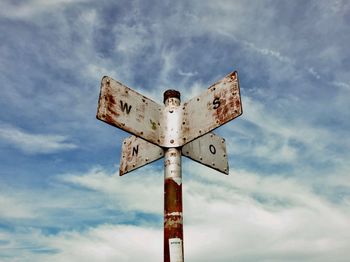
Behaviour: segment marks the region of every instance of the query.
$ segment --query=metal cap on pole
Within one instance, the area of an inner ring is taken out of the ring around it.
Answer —
[[[169,99],[174,98],[179,100],[180,103],[180,96],[181,96],[179,91],[171,89],[170,89],[166,91],[165,91],[163,95],[164,96],[163,103],[166,104],[166,101]]]

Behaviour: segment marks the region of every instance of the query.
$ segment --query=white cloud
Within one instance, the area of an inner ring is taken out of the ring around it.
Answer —
[[[316,78],[319,79],[322,77],[318,74],[320,73],[317,73],[313,67],[311,67],[307,69],[308,72]]]
[[[191,162],[184,165],[184,206],[185,258],[191,261],[216,261],[229,262],[233,260],[240,261],[331,261],[346,261],[349,255],[350,209],[348,202],[334,203],[315,193],[312,187],[295,178],[285,178],[277,175],[263,176],[242,170],[237,170],[229,176],[223,176]],[[13,250],[19,250],[16,254],[17,258],[28,258],[33,261],[110,261],[160,261],[162,256],[162,229],[160,225],[155,228],[148,225],[120,225],[116,219],[116,225],[104,224],[89,227],[82,231],[66,230],[53,235],[45,234],[38,229],[29,228],[14,232],[1,232],[0,238],[9,240],[5,247],[5,253],[10,255],[10,262],[14,255]],[[146,168],[141,172],[132,173],[125,177],[111,176],[107,171],[94,169],[85,174],[67,174],[61,177],[66,185],[72,185],[71,190],[75,190],[77,185],[89,189],[86,193],[86,201],[80,201],[80,209],[84,209],[89,200],[104,195],[109,196],[116,203],[115,208],[122,212],[132,209],[139,212],[154,212],[162,219],[162,175],[154,176],[152,170]],[[72,195],[62,194],[55,201],[64,201]],[[96,209],[95,215],[101,211]],[[100,205],[107,205],[104,201]],[[51,222],[55,222],[54,216]],[[83,213],[78,215],[84,217]]]
[[[138,25],[126,26],[128,25],[122,25],[114,28],[114,34],[118,36],[121,36],[116,43],[116,51],[124,53],[126,55],[133,55],[138,52],[141,52],[143,47],[144,48],[151,43],[149,43],[149,41],[148,36],[150,32],[147,32],[146,27],[140,24],[136,24]]]
[[[57,236],[44,238],[50,247],[61,251],[56,254],[39,257],[39,261],[107,261],[118,261],[122,262],[133,261],[161,261],[162,231],[158,229],[145,228],[134,226],[126,226],[120,225],[116,226],[108,225],[102,225],[81,233],[75,232],[68,232],[60,234]]]
[[[191,77],[197,75],[198,73],[197,71],[193,72],[185,72],[180,69],[179,71],[178,69],[178,74],[182,76],[189,77]]]
[[[244,143],[249,143],[254,142],[258,144],[251,145],[247,153],[243,148],[242,152],[260,157],[265,158],[272,162],[292,163],[298,160],[298,155],[300,148],[292,145],[290,141],[296,141],[306,147],[308,151],[303,153],[304,155],[309,153],[316,154],[324,159],[323,151],[328,145],[334,142],[327,129],[317,128],[310,125],[292,115],[285,117],[284,113],[272,110],[269,106],[262,103],[258,100],[248,96],[243,96],[243,103],[244,113],[242,118],[249,123],[257,126],[260,130],[249,129],[242,124],[238,125],[232,125],[231,131],[237,132],[246,138]],[[259,137],[258,141],[254,138]],[[290,103],[293,103],[292,98]]]
[[[59,135],[54,135],[34,134],[23,131],[15,127],[2,125],[0,128],[0,137],[4,142],[16,147],[25,153],[32,154],[45,154],[54,153],[65,150],[71,150],[77,148],[76,144],[66,141],[69,139],[65,136]]]
[[[0,209],[1,213],[0,217],[4,219],[8,219],[8,218],[12,219],[23,218],[27,219],[29,218],[33,218],[36,216],[34,211],[26,201],[22,201],[21,197],[17,196],[13,196],[5,195],[3,192],[0,196]]]
[[[270,261],[274,259],[281,261],[328,261],[333,256],[340,261],[346,261],[348,244],[346,239],[350,236],[347,231],[350,227],[349,216],[350,207],[346,205],[338,206],[315,194],[312,189],[298,180],[276,176],[263,177],[242,171],[235,171],[232,177],[218,176],[213,172],[210,174],[202,168],[197,165],[191,168],[201,181],[195,180],[187,181],[185,209],[185,219],[189,231],[186,238],[189,243],[188,249],[195,249],[189,255],[192,261],[196,261],[196,256],[200,256],[203,261],[230,261],[234,259],[238,261]]]
[[[203,84],[200,82],[194,82],[188,89],[184,94],[181,94],[181,100],[186,101],[187,101],[201,94],[206,91],[203,87]]]
[[[21,4],[15,3],[10,4],[2,1],[1,5],[5,5],[0,9],[1,16],[9,18],[24,19],[31,19],[35,16],[46,12],[57,11],[57,9],[70,4],[81,2],[86,2],[91,0],[52,0],[48,1],[42,0],[30,0],[20,3]]]
[[[144,228],[135,226],[119,225],[102,225],[80,232],[73,231],[63,232],[56,235],[46,235],[36,229],[28,229],[11,234],[7,233],[0,233],[0,240],[7,239],[8,241],[0,247],[1,252],[0,257],[1,261],[52,261],[56,262],[71,261],[103,261],[107,262],[112,261],[124,262],[131,261],[161,261],[162,251],[162,231],[158,229]]]
[[[60,181],[70,184],[76,185],[100,192],[104,193],[110,200],[115,201],[117,207],[122,209],[125,211],[140,211],[148,213],[154,213],[158,214],[162,213],[162,181],[161,177],[155,178],[152,172],[151,166],[147,166],[133,172],[132,174],[121,177],[117,175],[108,175],[102,168],[95,168],[83,175],[67,174],[60,177]]]

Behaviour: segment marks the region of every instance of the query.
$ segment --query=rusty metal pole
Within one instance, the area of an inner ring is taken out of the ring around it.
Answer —
[[[177,147],[172,148],[166,148],[164,152],[164,262],[184,262],[183,241],[183,224],[182,201],[182,184],[181,161],[181,148]],[[164,103],[166,107],[165,110],[169,111],[169,116],[167,119],[168,128],[167,132],[171,132],[177,129],[176,125],[181,123],[180,115],[175,113],[177,108],[180,106],[180,92],[173,90],[167,90],[164,94]]]

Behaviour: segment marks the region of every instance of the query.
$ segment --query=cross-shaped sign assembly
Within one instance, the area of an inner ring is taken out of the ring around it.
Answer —
[[[237,72],[233,72],[211,86],[201,95],[181,104],[179,91],[167,90],[164,94],[164,106],[157,103],[109,77],[102,77],[101,88],[98,105],[97,118],[109,124],[134,134],[123,141],[120,171],[121,176],[131,171],[164,157],[164,262],[184,262],[183,241],[182,183],[181,160],[181,154],[227,175],[229,170],[225,143],[224,139],[210,132],[214,129],[241,115],[242,109],[239,84]]]

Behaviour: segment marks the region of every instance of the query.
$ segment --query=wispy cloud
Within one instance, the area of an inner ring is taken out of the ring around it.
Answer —
[[[160,214],[162,211],[161,207],[162,195],[162,181],[158,179],[155,183],[155,177],[151,175],[153,167],[147,166],[141,170],[137,170],[132,176],[128,176],[124,179],[118,179],[118,176],[110,175],[104,170],[100,168],[93,168],[88,173],[80,175],[78,174],[68,174],[60,176],[59,180],[66,183],[102,193],[109,197],[109,198],[117,201],[118,208],[127,211],[133,211],[138,210],[147,213],[153,213]],[[142,200],[147,199],[147,204]],[[141,179],[143,183],[139,183]]]
[[[55,135],[35,134],[27,132],[15,127],[6,125],[0,125],[0,138],[3,142],[15,147],[25,153],[32,154],[48,154],[66,150],[71,150],[77,148],[77,145],[71,142],[68,142],[68,137],[61,135]]]
[[[55,235],[50,235],[44,234],[38,230],[33,228],[12,233],[0,233],[0,240],[4,239],[4,243],[0,243],[0,257],[1,261],[8,262],[13,261],[19,258],[24,258],[28,261],[36,261],[40,262],[49,261],[59,262],[70,261],[101,261],[109,262],[116,261],[120,262],[133,261],[162,261],[162,230],[128,225],[99,225],[80,232],[74,231],[61,232]]]
[[[274,58],[281,62],[289,63],[290,64],[294,64],[295,62],[291,59],[288,57],[283,55],[279,52],[278,51],[266,48],[262,48],[255,45],[254,43],[246,41],[242,41],[243,44],[248,47],[262,55],[269,56]]]
[[[4,17],[19,19],[29,19],[34,18],[32,17],[41,13],[56,10],[64,5],[81,2],[86,2],[89,0],[79,0],[75,1],[69,0],[54,0],[50,1],[36,0],[30,0],[28,1],[15,3],[11,1],[4,1],[1,5],[5,5],[5,9],[3,8],[1,9],[0,14]]]
[[[179,75],[187,77],[191,77],[196,75],[199,73],[195,71],[196,72],[185,72],[181,70],[179,70],[178,73]]]
[[[261,157],[275,163],[288,163],[297,165],[300,157],[307,154],[314,157],[320,161],[325,158],[324,151],[331,144],[337,143],[336,142],[326,128],[316,128],[306,122],[301,121],[297,116],[291,115],[287,117],[281,112],[271,110],[268,105],[264,104],[257,100],[251,97],[245,96],[243,102],[246,109],[243,116],[244,120],[259,129],[245,126],[243,121],[241,125],[232,126],[232,131],[240,133],[242,137],[245,137],[245,142],[253,143],[246,152],[251,155],[255,154],[256,156]],[[292,98],[289,103],[293,103]]]
[[[333,82],[332,83],[332,84],[338,87],[343,88],[349,90],[350,90],[350,84],[343,82],[335,81]]]
[[[18,195],[17,196],[4,194],[4,192],[3,191],[0,195],[0,208],[1,214],[0,218],[3,219],[19,219],[17,218],[24,219],[33,218],[36,216],[34,210],[33,211],[27,202],[22,201]]]

